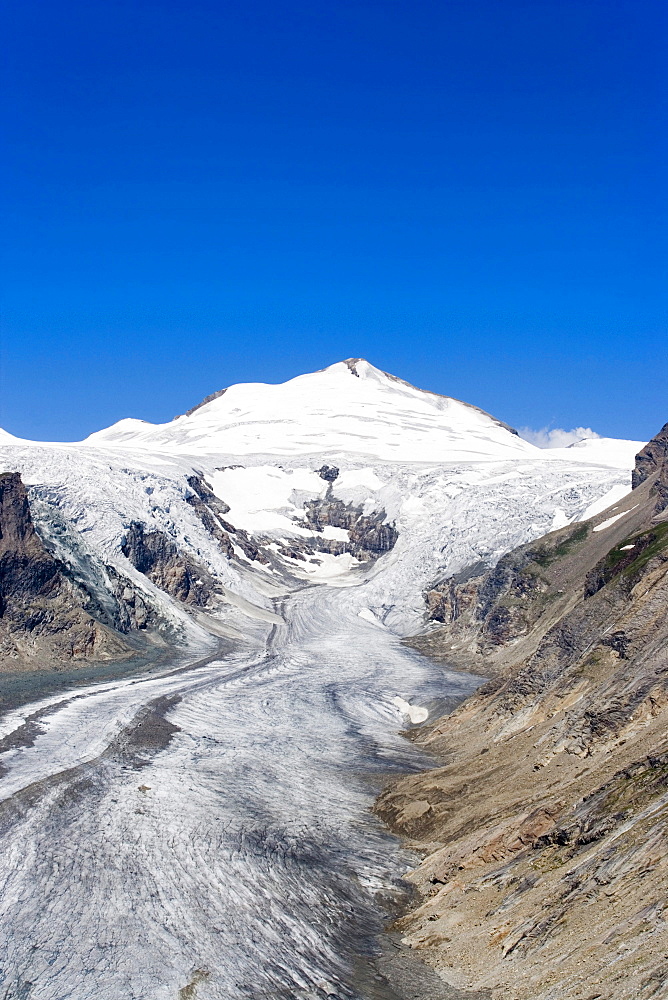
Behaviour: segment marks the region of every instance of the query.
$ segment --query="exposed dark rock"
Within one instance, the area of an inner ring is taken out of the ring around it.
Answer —
[[[398,533],[394,525],[384,523],[386,511],[382,510],[367,516],[361,515],[348,531],[353,547],[353,554],[370,553],[376,557],[391,550],[394,546],[398,537]]]
[[[344,551],[365,559],[378,556],[391,550],[394,546],[398,537],[398,533],[394,525],[384,523],[386,515],[384,510],[376,511],[369,515],[364,514],[362,508],[347,504],[328,493],[327,497],[306,502],[304,525],[317,532],[322,532],[325,525],[348,531],[350,541],[342,543]]]
[[[184,603],[206,606],[209,602],[215,588],[213,579],[208,571],[189,556],[180,551],[174,541],[158,530],[146,531],[144,525],[138,522],[132,522],[127,529],[120,549],[137,570],[145,575],[158,587]]]
[[[478,593],[487,567],[482,563],[476,563],[465,571],[448,578],[425,594],[428,619],[445,624],[451,624],[466,612],[473,612],[478,601]]]
[[[196,473],[189,477],[187,481],[197,498],[219,517],[225,515],[230,512],[230,507],[216,496],[204,479],[202,473]],[[191,505],[196,506],[193,496],[186,498]]]
[[[0,665],[2,669],[53,668],[73,660],[123,658],[135,653],[136,649],[125,640],[109,612],[110,605],[117,606],[110,594],[106,608],[73,574],[66,564],[49,553],[35,529],[26,490],[18,473],[0,474]]]
[[[45,550],[35,531],[31,516],[26,490],[18,473],[7,473],[0,476],[0,615],[4,614],[10,602],[35,597],[47,597],[60,583],[60,566]]]
[[[266,556],[250,538],[245,530],[236,528],[224,519],[231,508],[215,495],[204,479],[201,473],[188,477],[188,483],[193,492],[185,499],[192,506],[205,527],[218,542],[222,550],[228,559],[236,558],[232,538],[248,559],[266,564],[268,560]]]
[[[188,503],[195,511],[209,533],[216,538],[224,554],[229,558],[233,557],[234,551],[227,527],[222,519],[229,511],[229,506],[221,501],[213,492],[199,473],[189,477],[187,481],[193,493],[185,498]]]
[[[307,554],[313,556],[318,551],[313,545],[301,541],[288,545],[279,545],[278,551],[281,555],[289,559],[305,562]]]
[[[337,467],[329,466],[325,464],[317,471],[319,476],[328,483],[333,483],[338,478],[339,470]]]
[[[128,634],[138,630],[144,631],[162,624],[154,608],[128,578],[122,575],[112,565],[105,565],[87,545],[71,523],[63,517],[57,505],[58,498],[42,487],[32,487],[30,504],[35,530],[47,554],[53,557],[63,573],[77,589],[85,611],[97,621],[117,631]]]
[[[222,389],[208,395],[200,402],[186,411],[183,415],[187,417],[190,416],[199,409],[214,400],[221,397],[227,390],[227,387]],[[179,419],[177,417],[173,419]]]
[[[632,488],[635,489],[650,476],[658,475],[664,471],[668,462],[668,424],[667,422],[654,438],[638,453],[634,470],[632,474]]]
[[[326,525],[348,531],[361,513],[359,509],[346,504],[342,501],[331,497],[326,498],[307,501],[304,506],[305,512],[304,525],[317,532],[321,532]]]
[[[146,595],[136,588],[127,578],[122,576],[112,567],[107,567],[107,571],[113,587],[113,593],[117,602],[117,613],[114,620],[114,627],[123,632],[128,633],[160,627],[161,623],[160,619],[153,607],[147,602]]]
[[[247,532],[242,529],[235,529],[235,540],[248,559],[252,561],[256,561],[262,564],[267,564],[269,561],[265,553],[252,541]]]
[[[648,479],[653,479],[652,492],[657,498],[656,511],[660,512],[668,507],[668,422],[651,441],[638,453],[634,470],[632,474],[632,488],[635,489]]]

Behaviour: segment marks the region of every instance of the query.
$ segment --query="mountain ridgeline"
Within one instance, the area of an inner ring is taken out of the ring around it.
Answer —
[[[444,767],[397,782],[384,792],[377,806],[380,815],[427,856],[412,876],[421,893],[421,904],[398,922],[398,927],[429,962],[470,986],[516,1000],[647,999],[665,997],[667,939],[665,917],[668,864],[668,424],[637,456],[632,493],[591,520],[564,528],[508,553],[491,569],[452,576],[425,594],[432,628],[409,642],[426,653],[492,678],[453,713],[420,732],[416,741],[444,759]]]

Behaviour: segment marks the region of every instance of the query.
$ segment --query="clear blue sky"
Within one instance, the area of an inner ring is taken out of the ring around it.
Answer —
[[[463,398],[516,425],[590,425],[603,434],[646,439],[668,419],[668,338],[666,334],[666,4],[660,0],[349,0],[231,3],[224,0],[9,0],[4,6],[4,133],[8,141],[2,168],[4,226],[1,426],[17,436],[74,440],[125,415],[166,421],[217,388],[239,381],[278,381],[358,355],[425,388]]]

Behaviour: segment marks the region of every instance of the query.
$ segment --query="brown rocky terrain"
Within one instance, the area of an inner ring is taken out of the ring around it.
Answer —
[[[187,555],[180,551],[175,542],[162,532],[157,530],[147,531],[144,525],[138,522],[131,522],[121,543],[121,550],[135,568],[146,576],[159,588],[184,603],[205,606],[209,603],[215,587],[215,582],[206,568]]]
[[[0,474],[0,670],[63,669],[77,661],[123,659],[136,655],[141,645],[130,637],[130,633],[150,625],[150,613],[129,585],[113,574],[108,577],[111,589],[104,607],[95,592],[84,585],[65,563],[51,555],[35,529],[26,491],[18,473]],[[127,601],[121,601],[120,594],[125,594]]]
[[[457,666],[492,678],[450,716],[421,731],[415,739],[443,761],[437,769],[402,779],[386,789],[378,803],[378,813],[425,857],[410,877],[419,891],[419,904],[396,923],[408,943],[455,986],[515,1000],[645,1000],[668,996],[668,527],[668,424],[638,456],[633,493],[587,523],[567,527],[510,553],[486,573],[477,568],[441,583],[426,595],[431,630],[411,641],[417,648]]]

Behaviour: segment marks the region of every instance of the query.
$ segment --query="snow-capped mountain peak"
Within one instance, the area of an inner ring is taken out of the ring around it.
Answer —
[[[219,597],[222,589],[263,607],[276,590],[300,580],[351,586],[381,622],[400,631],[414,626],[422,617],[422,590],[435,580],[479,561],[490,564],[511,547],[593,513],[592,503],[602,510],[628,492],[633,458],[642,443],[595,440],[573,449],[541,449],[517,436],[508,426],[474,406],[414,386],[359,359],[349,359],[280,384],[239,383],[210,396],[183,415],[161,425],[127,418],[79,443],[38,443],[0,436],[0,469],[20,473],[36,508],[37,527],[59,547],[63,517],[72,527],[73,548],[85,547],[119,579],[128,579],[186,630],[193,624],[178,602],[165,601],[158,585],[141,579],[144,553],[133,562],[125,552],[156,545],[172,584],[178,557],[187,561],[178,571]],[[357,584],[367,579],[365,597]]]
[[[418,388],[369,364],[365,359],[349,359],[280,384],[249,383],[234,385],[217,393],[172,422],[156,425],[128,418],[86,438],[86,445],[157,449],[180,453],[243,455],[260,454],[299,455],[343,452],[371,456],[382,461],[436,462],[536,455],[537,448],[519,438],[509,427],[473,405]]]

